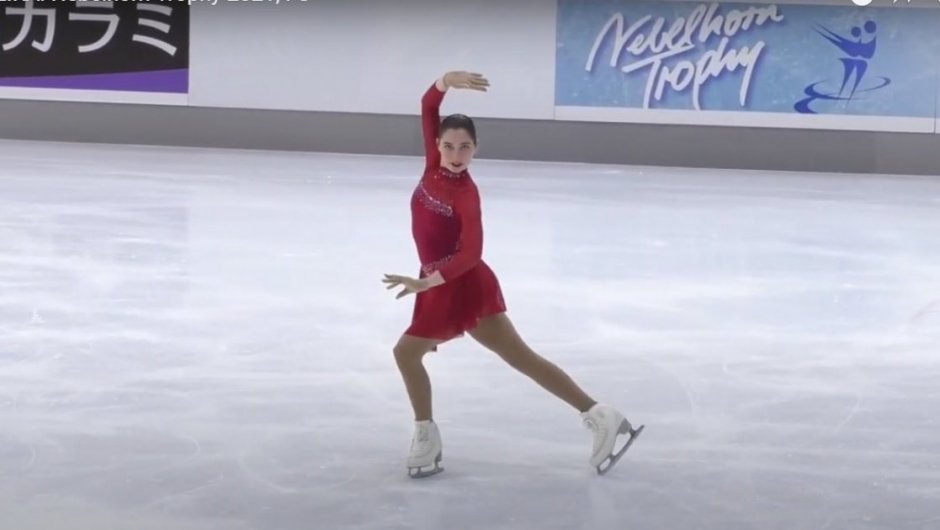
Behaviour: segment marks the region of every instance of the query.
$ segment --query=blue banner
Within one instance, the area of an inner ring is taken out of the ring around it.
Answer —
[[[880,116],[937,120],[938,68],[940,53],[940,9],[887,8],[729,3],[641,2],[626,0],[558,0],[555,107],[609,109],[711,111],[805,115]]]

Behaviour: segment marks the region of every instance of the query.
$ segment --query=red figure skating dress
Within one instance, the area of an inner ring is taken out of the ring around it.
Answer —
[[[446,283],[416,294],[412,321],[405,334],[444,341],[457,337],[474,328],[481,318],[503,312],[506,308],[499,283],[494,273],[482,259],[483,232],[479,192],[468,171],[452,172],[440,166],[441,158],[436,142],[440,125],[439,108],[445,94],[433,84],[422,97],[422,121],[426,160],[425,169],[411,199],[412,231],[421,265],[420,277],[423,278],[439,270]]]

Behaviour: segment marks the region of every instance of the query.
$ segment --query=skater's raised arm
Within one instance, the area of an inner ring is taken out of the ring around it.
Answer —
[[[439,135],[440,121],[440,106],[446,93],[449,88],[468,89],[482,91],[486,91],[490,83],[480,74],[461,71],[452,71],[446,73],[435,81],[426,91],[421,102],[422,127],[426,161],[426,167],[437,168],[440,164],[441,157],[437,143]]]
[[[421,115],[426,164],[427,168],[439,167],[441,156],[437,146],[440,123],[440,105],[448,88],[443,77],[441,77],[427,89],[421,101]]]

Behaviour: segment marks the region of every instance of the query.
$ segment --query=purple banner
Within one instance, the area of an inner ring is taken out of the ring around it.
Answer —
[[[177,93],[185,94],[188,90],[188,69],[179,69],[153,72],[141,72],[110,74],[22,77],[0,78],[0,86],[70,89],[127,91],[148,92]]]

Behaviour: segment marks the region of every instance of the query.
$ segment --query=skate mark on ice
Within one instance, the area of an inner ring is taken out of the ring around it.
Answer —
[[[923,525],[922,528],[933,528],[933,525],[929,525],[926,523],[932,523],[936,521],[940,521],[940,516],[935,516],[924,520],[919,522]]]
[[[189,456],[197,456],[203,453],[203,450],[200,443],[194,438],[188,435],[184,434],[178,434],[177,436],[186,440],[192,443],[195,448],[195,452]]]
[[[862,400],[862,392],[858,391],[855,393],[856,399],[855,403],[848,413],[846,417],[835,426],[834,431],[838,433],[852,420],[859,411]]]
[[[33,444],[29,444],[29,449],[31,453],[30,457],[26,465],[26,470],[31,470],[34,466],[37,459],[37,452]]]
[[[855,402],[846,415],[834,428],[834,433],[839,433],[857,414],[860,410],[863,399],[863,391],[858,387],[862,386],[863,377],[857,365],[852,361],[842,368],[850,368],[852,372],[852,382],[855,388],[854,392],[855,396]]]
[[[933,313],[940,313],[940,299],[930,302],[918,311],[908,320],[908,324],[913,324],[927,315]]]
[[[146,507],[157,507],[161,505],[169,504],[180,498],[190,496],[193,494],[211,487],[220,483],[225,478],[224,474],[216,477],[205,484],[186,489],[165,495],[147,503]]]
[[[247,452],[244,452],[238,459],[239,468],[251,479],[272,489],[280,493],[293,494],[298,493],[298,490],[280,485],[263,476],[251,468],[245,461],[249,456]]]
[[[646,359],[639,359],[639,360],[665,373],[675,380],[679,387],[682,389],[689,404],[691,414],[697,417],[697,405],[690,389],[675,372],[668,368],[664,364]]]

